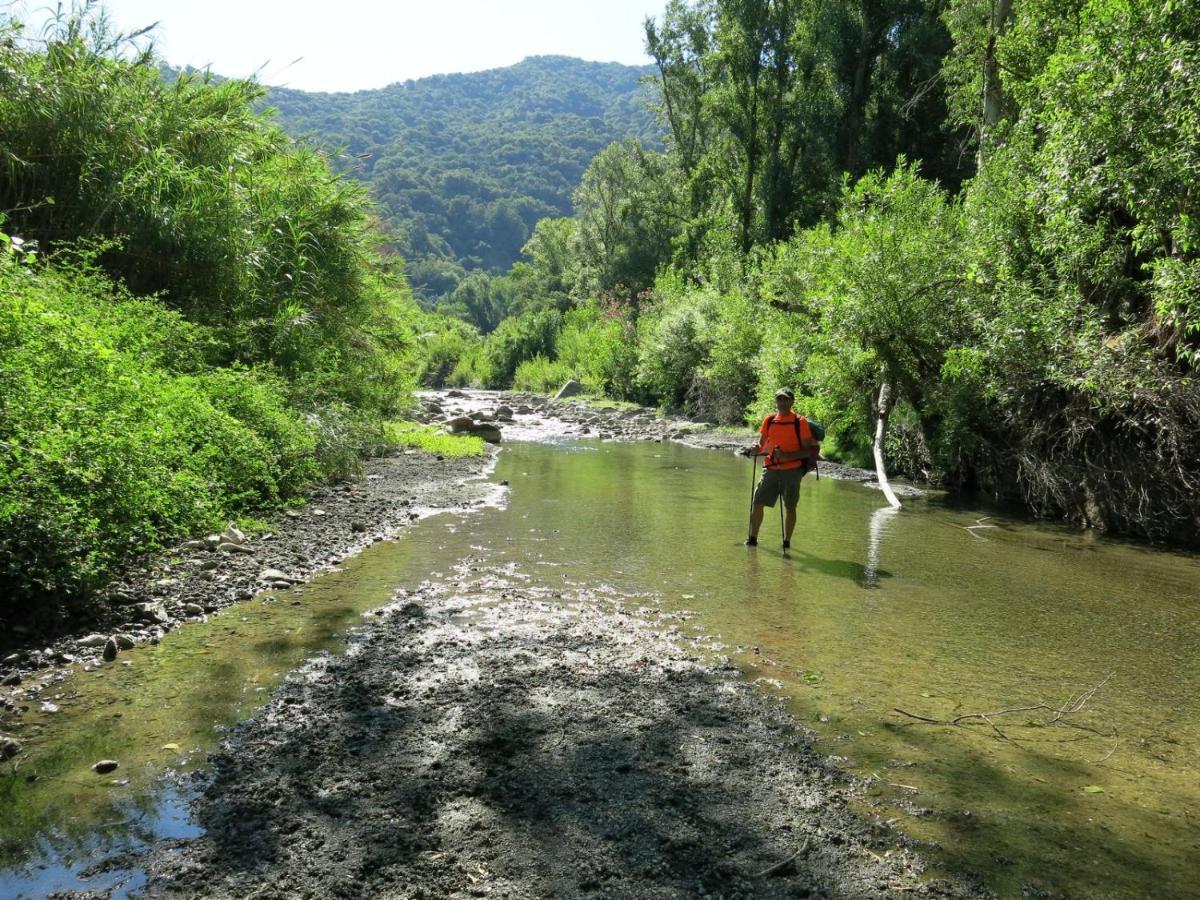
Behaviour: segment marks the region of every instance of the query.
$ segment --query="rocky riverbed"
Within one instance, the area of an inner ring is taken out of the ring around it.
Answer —
[[[902,834],[849,808],[860,786],[814,754],[809,737],[774,700],[741,679],[735,667],[702,651],[707,641],[689,630],[681,615],[662,613],[649,598],[622,598],[594,588],[567,589],[488,562],[487,554],[464,561],[447,581],[400,592],[346,655],[321,657],[291,677],[266,708],[236,729],[203,785],[194,813],[206,832],[198,839],[161,843],[138,862],[151,874],[149,896],[287,898],[303,896],[422,898],[465,897],[817,897],[965,896],[967,888],[944,881],[922,882],[922,858]]]

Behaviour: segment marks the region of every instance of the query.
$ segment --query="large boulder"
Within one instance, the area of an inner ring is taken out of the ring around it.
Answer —
[[[449,432],[454,433],[470,432],[475,428],[475,420],[468,416],[458,416],[445,421],[444,426]]]
[[[585,389],[581,383],[571,378],[564,384],[556,394],[554,399],[558,400],[573,397],[584,393]]]
[[[501,443],[501,430],[496,424],[481,422],[476,424],[471,433],[481,438],[486,442],[496,444]]]

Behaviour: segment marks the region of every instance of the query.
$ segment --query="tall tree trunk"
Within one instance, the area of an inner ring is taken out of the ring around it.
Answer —
[[[983,158],[985,141],[989,130],[1009,113],[1007,101],[1004,92],[1000,67],[996,53],[996,43],[1006,30],[1013,16],[1014,0],[994,0],[991,27],[985,52],[984,67],[983,114],[980,138],[980,163]]]
[[[860,4],[861,28],[855,68],[844,126],[844,168],[857,177],[860,173],[859,168],[862,164],[860,143],[866,120],[866,110],[871,83],[871,73],[878,50],[878,40],[872,6],[869,0],[863,0]]]
[[[876,429],[873,449],[878,481],[885,496],[891,506],[898,509],[902,505],[890,485],[886,470],[884,455],[884,444],[890,413],[894,405],[895,399],[893,388],[886,373],[881,381],[876,410]]]

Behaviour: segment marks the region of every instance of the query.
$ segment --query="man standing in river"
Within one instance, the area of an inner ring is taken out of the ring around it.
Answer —
[[[762,479],[753,495],[749,535],[746,541],[747,546],[755,546],[766,506],[774,507],[778,498],[782,496],[786,514],[783,549],[789,548],[796,521],[796,510],[802,477],[813,467],[819,447],[805,418],[796,416],[793,411],[794,395],[790,389],[781,389],[775,394],[776,413],[765,418],[760,428],[760,440],[756,445],[746,448],[746,455],[766,457]]]

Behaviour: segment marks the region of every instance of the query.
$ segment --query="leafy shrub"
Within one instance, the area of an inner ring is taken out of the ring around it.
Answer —
[[[182,343],[205,340],[205,330],[148,301],[134,299],[96,274],[27,268],[9,263],[0,266],[0,578],[1,614],[29,611],[38,601],[82,599],[131,554],[160,546],[166,540],[219,524],[227,518],[278,503],[319,474],[316,429],[289,404],[284,380],[264,370],[203,368],[192,355],[167,352]]]
[[[554,393],[569,379],[576,377],[575,372],[568,364],[560,360],[552,361],[539,354],[532,359],[523,361],[517,368],[514,378],[514,389],[542,393]]]

